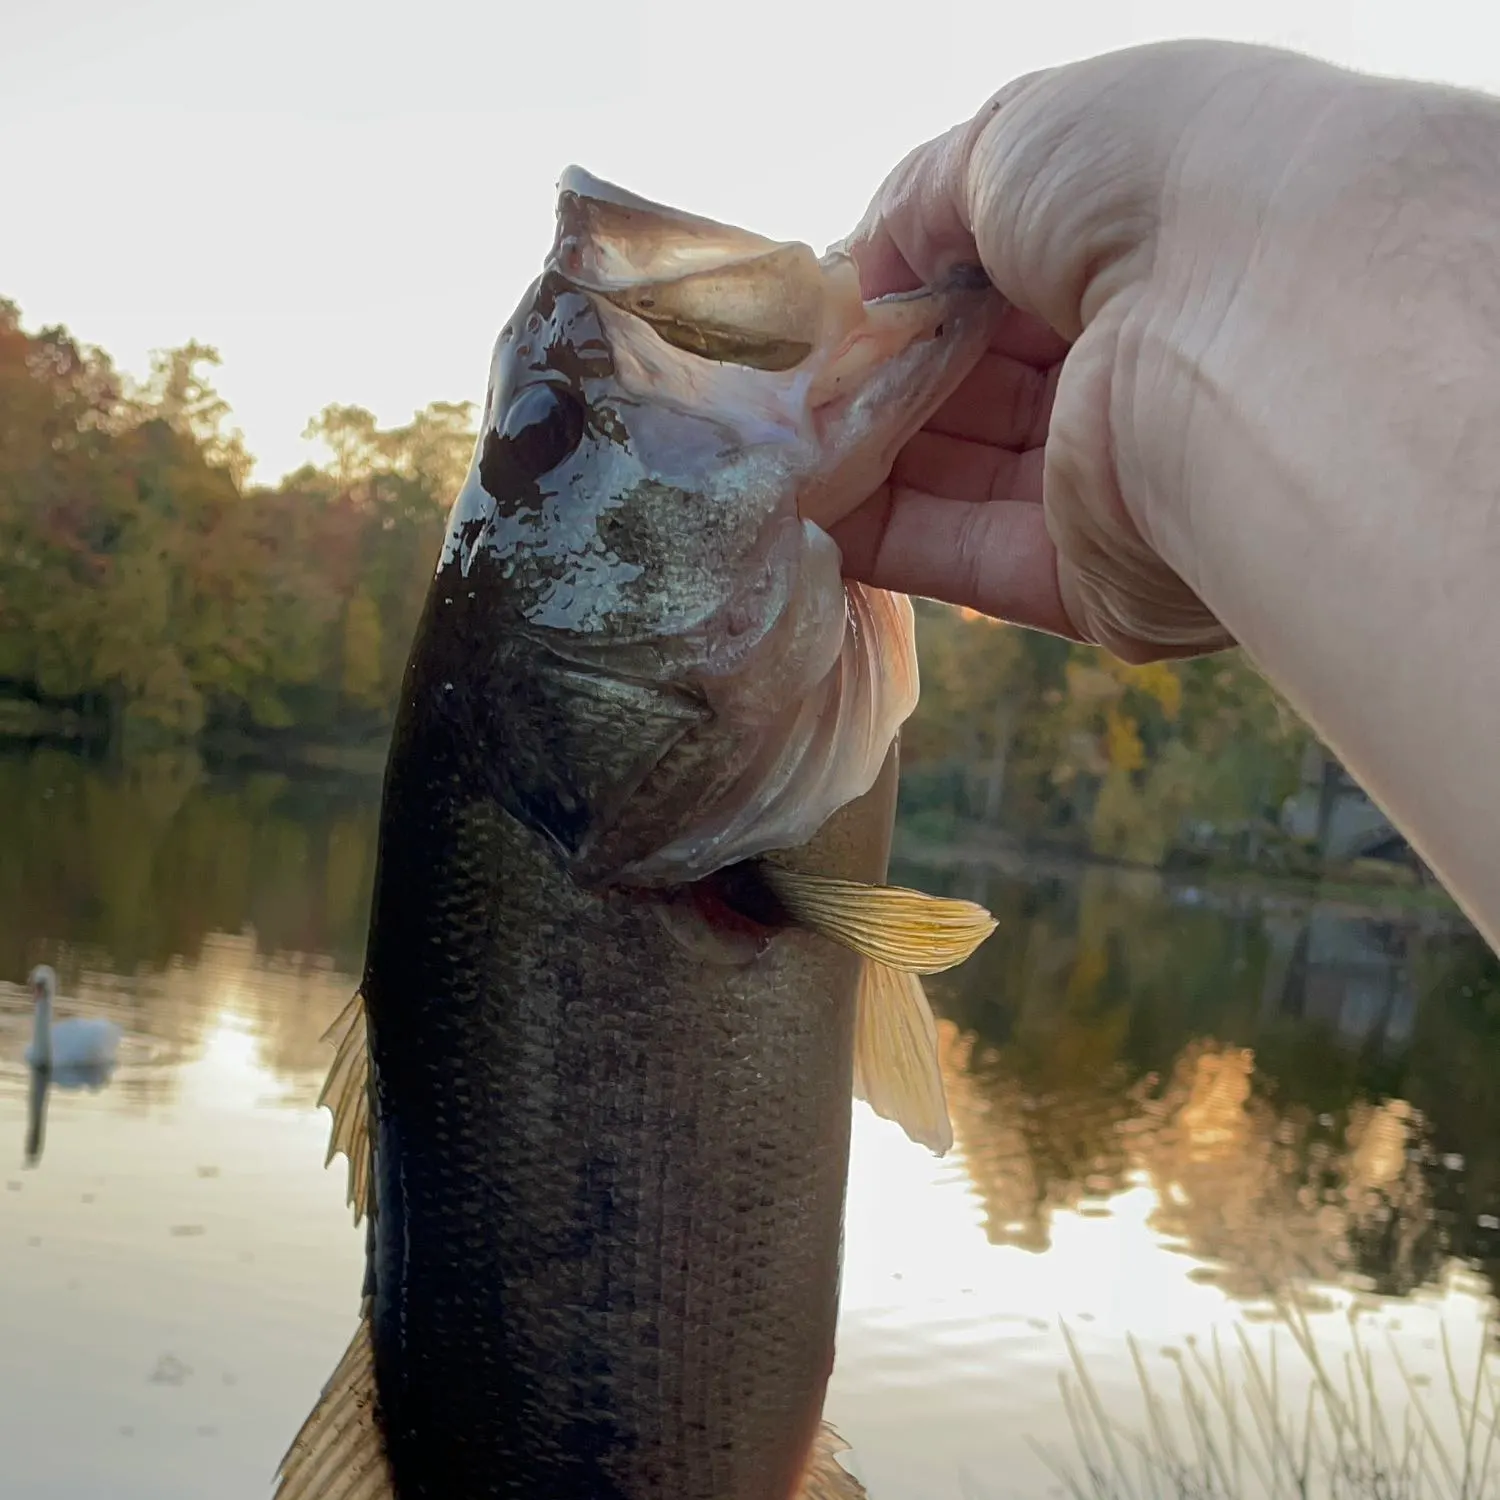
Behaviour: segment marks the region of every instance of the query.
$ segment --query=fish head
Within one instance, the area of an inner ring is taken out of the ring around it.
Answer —
[[[570,168],[560,183],[555,237],[542,271],[496,339],[477,447],[446,535],[433,596],[472,603],[470,625],[503,644],[490,685],[500,701],[506,805],[548,836],[579,879],[644,884],[681,884],[753,854],[802,842],[874,782],[917,691],[908,601],[844,584],[838,548],[824,528],[884,482],[901,445],[969,371],[986,344],[998,302],[983,275],[963,270],[947,286],[865,304],[850,257],[777,241],[652,203]]]

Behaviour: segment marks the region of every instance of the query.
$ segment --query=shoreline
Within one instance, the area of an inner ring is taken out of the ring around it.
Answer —
[[[950,844],[903,830],[899,814],[892,849],[892,862],[945,873],[984,873],[1021,881],[1056,880],[1075,881],[1094,869],[1115,872],[1120,878],[1155,879],[1181,906],[1227,909],[1249,900],[1262,908],[1297,913],[1315,906],[1336,914],[1373,920],[1409,921],[1417,916],[1438,930],[1467,930],[1471,924],[1442,886],[1402,882],[1334,865],[1314,875],[1280,874],[1249,866],[1142,865],[1085,852],[1026,844],[990,830],[982,840],[960,834]]]
[[[1133,863],[1083,850],[1024,841],[1002,830],[958,823],[951,838],[938,840],[913,825],[922,814],[902,814],[898,803],[891,862],[949,874],[986,874],[1023,881],[1076,880],[1092,870],[1111,870],[1123,878],[1153,877],[1182,906],[1234,907],[1249,898],[1263,908],[1303,911],[1315,905],[1368,919],[1409,921],[1415,916],[1440,929],[1469,926],[1453,899],[1438,884],[1421,881],[1409,869],[1380,862],[1292,873],[1224,862],[1170,858],[1160,866]],[[210,731],[192,740],[165,742],[138,752],[195,755],[211,776],[273,771],[293,776],[326,777],[377,788],[384,776],[390,729],[340,738],[301,737],[293,730],[254,734],[226,730]],[[128,766],[135,753],[119,757],[105,744],[98,727],[78,714],[12,699],[0,699],[0,756],[24,756],[48,748],[106,770]]]

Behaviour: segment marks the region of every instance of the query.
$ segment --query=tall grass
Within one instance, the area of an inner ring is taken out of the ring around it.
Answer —
[[[1443,1348],[1449,1421],[1442,1432],[1433,1409],[1392,1343],[1386,1355],[1402,1378],[1397,1412],[1387,1411],[1378,1393],[1376,1361],[1354,1328],[1354,1347],[1342,1358],[1342,1372],[1328,1368],[1302,1310],[1283,1307],[1292,1342],[1310,1377],[1305,1398],[1287,1395],[1274,1335],[1268,1356],[1258,1355],[1241,1328],[1237,1361],[1226,1355],[1216,1332],[1209,1353],[1194,1345],[1177,1360],[1177,1391],[1163,1393],[1151,1379],[1136,1341],[1129,1342],[1145,1410],[1145,1426],[1135,1431],[1109,1416],[1070,1331],[1063,1329],[1074,1371],[1059,1378],[1077,1450],[1070,1460],[1036,1445],[1073,1500],[1359,1500],[1479,1500],[1500,1494],[1500,1408],[1495,1377],[1482,1341],[1472,1375],[1461,1380],[1444,1327]]]

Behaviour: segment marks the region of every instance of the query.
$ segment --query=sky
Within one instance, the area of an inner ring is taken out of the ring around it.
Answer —
[[[216,377],[267,483],[318,453],[300,433],[328,402],[363,404],[392,426],[432,400],[482,400],[491,344],[551,245],[556,178],[570,162],[656,199],[821,249],[850,230],[885,172],[912,146],[966,117],[1011,76],[1126,45],[1179,36],[1211,36],[1286,45],[1349,66],[1500,91],[1500,6],[1452,0],[1050,0],[1035,5],[923,0],[906,10],[883,0],[763,0],[736,6],[704,0],[428,0],[400,5],[372,0],[0,0],[0,295],[18,302],[27,328],[59,323],[141,375],[152,351],[195,339],[217,346],[224,362]]]

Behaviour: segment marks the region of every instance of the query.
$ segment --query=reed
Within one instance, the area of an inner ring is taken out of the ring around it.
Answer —
[[[1242,1328],[1237,1328],[1238,1360],[1227,1354],[1216,1332],[1208,1350],[1194,1344],[1176,1360],[1177,1389],[1152,1380],[1135,1339],[1129,1343],[1145,1411],[1144,1424],[1132,1429],[1108,1414],[1070,1331],[1063,1329],[1073,1369],[1058,1377],[1077,1452],[1065,1456],[1033,1443],[1073,1500],[1478,1500],[1500,1495],[1500,1398],[1483,1343],[1471,1374],[1460,1376],[1445,1326],[1442,1341],[1445,1378],[1425,1394],[1390,1339],[1380,1358],[1390,1360],[1401,1376],[1399,1395],[1388,1410],[1377,1389],[1375,1358],[1355,1327],[1353,1348],[1333,1367],[1323,1358],[1302,1308],[1281,1307],[1295,1352],[1311,1375],[1305,1398],[1287,1396],[1275,1335],[1268,1355],[1257,1353]],[[1450,1403],[1445,1424],[1438,1421],[1438,1403]]]

